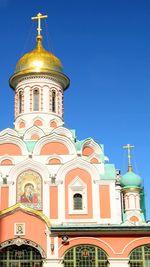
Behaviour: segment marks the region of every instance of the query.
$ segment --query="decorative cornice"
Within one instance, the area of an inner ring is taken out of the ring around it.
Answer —
[[[51,233],[54,234],[59,233],[60,235],[65,233],[66,234],[70,234],[70,235],[74,233],[78,234],[87,232],[86,233],[90,234],[90,233],[94,234],[95,232],[96,236],[99,232],[100,233],[102,237],[103,236],[110,234],[115,236],[120,235],[118,236],[125,235],[129,235],[129,233],[135,235],[140,235],[144,233],[150,236],[150,225],[148,224],[147,224],[140,226],[135,226],[137,225],[132,226],[116,225],[114,226],[109,224],[109,225],[86,225],[82,226],[78,224],[74,225],[53,225],[50,230],[51,230]]]
[[[137,192],[139,192],[143,189],[138,187],[133,187],[131,188],[123,188],[120,190],[124,193]]]
[[[5,216],[7,216],[8,213],[13,213],[14,211],[19,209],[22,210],[27,213],[32,214],[39,217],[45,222],[48,227],[51,227],[50,221],[49,220],[47,216],[46,216],[41,212],[37,210],[27,207],[20,203],[18,203],[8,208],[1,211],[0,212],[0,217]]]
[[[15,245],[19,246],[24,245],[32,246],[33,247],[37,249],[40,253],[42,257],[42,258],[46,258],[46,254],[44,250],[37,244],[34,242],[33,241],[18,237],[16,238],[5,241],[4,242],[0,244],[0,250],[8,246]]]
[[[41,78],[50,80],[55,82],[56,83],[60,83],[64,90],[67,89],[70,83],[70,82],[69,78],[65,75],[58,72],[53,71],[49,74],[41,73],[32,73],[29,75],[25,73],[21,72],[23,73],[14,74],[14,75],[10,77],[9,83],[11,87],[11,88],[15,90],[15,89],[20,82],[31,79],[37,79],[37,78],[41,79]]]

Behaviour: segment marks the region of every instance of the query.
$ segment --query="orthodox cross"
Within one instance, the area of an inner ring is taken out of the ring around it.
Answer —
[[[135,148],[134,147],[133,145],[128,144],[125,146],[123,146],[123,148],[128,150],[128,171],[132,171],[131,158],[131,148]]]
[[[43,15],[40,13],[38,13],[36,17],[33,17],[30,19],[34,20],[38,20],[38,26],[37,30],[38,32],[38,36],[40,36],[40,32],[42,31],[41,26],[41,19],[47,18],[48,16],[47,15]]]

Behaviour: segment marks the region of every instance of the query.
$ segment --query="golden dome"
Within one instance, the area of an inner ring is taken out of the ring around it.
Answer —
[[[10,86],[14,89],[15,89],[16,83],[16,78],[32,74],[38,74],[36,73],[46,74],[50,74],[55,77],[58,76],[64,80],[64,89],[66,89],[69,85],[69,80],[63,73],[63,68],[61,62],[56,56],[49,52],[44,49],[42,45],[42,36],[38,34],[37,39],[37,45],[35,49],[25,54],[17,63],[15,72],[10,79]]]

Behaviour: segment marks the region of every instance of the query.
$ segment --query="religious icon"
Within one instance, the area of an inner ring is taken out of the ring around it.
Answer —
[[[18,176],[17,187],[17,202],[23,203],[26,206],[31,208],[40,209],[41,211],[42,207],[42,191],[41,178],[39,174],[31,170],[29,170],[20,174],[19,178]]]
[[[30,183],[27,183],[24,187],[24,193],[21,195],[20,200],[21,203],[37,203],[38,201],[38,197],[35,191],[34,185]]]
[[[15,235],[25,235],[25,224],[23,223],[15,223]]]

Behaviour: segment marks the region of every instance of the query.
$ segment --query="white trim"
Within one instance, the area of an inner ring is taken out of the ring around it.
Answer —
[[[33,126],[27,129],[24,134],[23,139],[26,140],[31,140],[32,133],[33,134],[38,134],[40,139],[41,137],[45,136],[45,134],[43,130],[37,126],[33,125]]]
[[[43,137],[37,142],[33,151],[33,155],[40,155],[40,150],[41,152],[42,147],[48,143],[53,142],[58,142],[64,144],[68,149],[70,154],[76,154],[76,151],[74,143],[67,137],[58,135],[59,134],[53,133],[51,134]]]
[[[5,129],[0,132],[0,136],[2,136],[6,134],[12,136],[14,136],[19,137],[18,132],[16,130],[9,128],[7,128]]]
[[[68,187],[68,196],[69,210],[69,214],[87,214],[87,185],[79,178],[81,177],[75,177],[71,182]],[[82,198],[82,209],[80,210],[75,210],[74,207],[74,195],[78,193],[81,194]]]
[[[21,139],[22,138],[16,137],[18,136],[13,136],[9,134],[5,134],[4,136],[0,136],[0,144],[7,144],[5,143],[10,144],[8,143],[13,144],[14,144],[18,146],[20,147],[18,148],[20,148],[23,155],[27,155],[28,153],[28,152],[27,148],[25,144]]]

